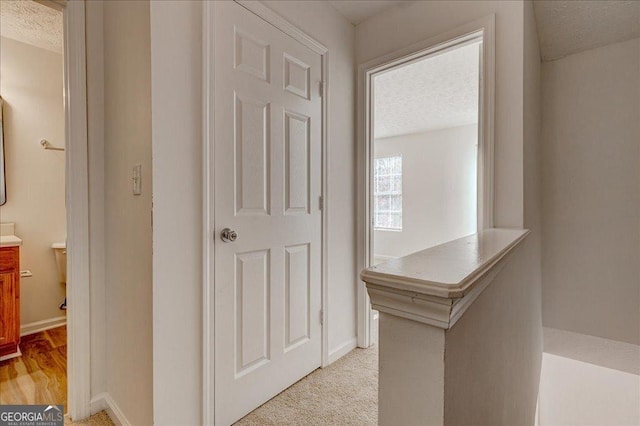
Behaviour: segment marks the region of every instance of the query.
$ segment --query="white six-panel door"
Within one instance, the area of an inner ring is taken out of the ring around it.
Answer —
[[[319,88],[321,77],[321,57],[241,6],[230,1],[215,3],[215,68],[214,72],[215,122],[214,150],[215,260],[215,416],[217,425],[227,425],[240,418],[321,365],[321,213],[319,201],[321,193],[321,100]],[[225,227],[237,232],[237,240],[223,243],[219,235]]]

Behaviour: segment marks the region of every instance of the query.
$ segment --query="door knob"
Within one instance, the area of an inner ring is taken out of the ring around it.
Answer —
[[[224,228],[221,233],[221,240],[226,243],[236,241],[236,240],[238,236],[237,232],[229,228]]]

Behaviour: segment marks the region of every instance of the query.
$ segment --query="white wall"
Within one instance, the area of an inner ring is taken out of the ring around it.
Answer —
[[[514,1],[421,1],[404,3],[358,25],[356,29],[356,62],[360,64],[451,30],[462,25],[491,14],[496,14],[496,50],[495,133],[495,225],[506,227],[519,227],[523,225],[523,117],[522,113],[523,93],[523,3]]]
[[[640,377],[637,375],[546,353],[544,353],[540,390],[540,426],[574,425],[589,426],[613,425],[624,426],[634,426],[640,424]]]
[[[153,245],[154,249],[154,421],[158,424],[200,424],[202,409],[202,218],[202,83],[202,2],[164,1],[151,3],[152,76],[153,120],[154,213]],[[355,345],[356,330],[355,305],[356,280],[355,259],[355,214],[354,77],[353,26],[325,2],[305,2],[303,7],[294,2],[266,2],[268,6],[329,47],[329,197],[327,204],[329,219],[329,311],[326,325],[329,329],[329,350],[334,356]],[[182,366],[178,376],[174,370],[177,363]]]
[[[541,103],[541,58],[534,12],[532,1],[524,1],[523,17],[524,40],[523,45],[523,150],[523,189],[524,227],[531,231],[527,243],[522,247],[527,260],[523,262],[523,273],[517,281],[526,283],[523,289],[526,295],[523,305],[513,307],[518,314],[518,318],[524,317],[526,322],[524,334],[528,334],[525,344],[526,352],[518,362],[529,359],[518,366],[518,372],[513,375],[524,374],[523,383],[527,383],[529,401],[540,394],[539,383],[541,371],[543,347],[541,293],[542,280],[541,263],[541,154],[541,122],[542,118]],[[514,335],[506,335],[504,339],[512,339]]]
[[[542,144],[541,135],[542,118],[541,101],[541,59],[533,5],[532,1],[525,1],[524,6],[524,49],[523,53],[524,61],[524,81],[523,92],[524,96],[523,111],[523,149],[524,159],[523,164],[524,186],[524,227],[531,231],[529,238],[533,247],[529,273],[532,277],[538,291],[537,296],[531,303],[537,303],[540,311],[541,295],[541,240],[542,222],[541,207],[542,203],[541,186],[541,148]]]
[[[530,260],[534,253],[535,246],[529,235],[513,253],[506,258],[504,268],[452,328],[446,331],[445,350],[445,389],[444,410],[445,426],[485,425],[533,425],[538,395],[542,349],[540,321],[539,285],[531,271]]]
[[[144,425],[152,424],[153,418],[152,400],[153,396],[152,373],[153,364],[152,349],[152,244],[151,211],[152,207],[151,164],[151,61],[149,1],[107,1],[103,3],[104,13],[104,129],[106,256],[106,329],[107,392],[131,424]],[[142,163],[142,195],[132,196],[132,166]],[[177,375],[174,364],[172,374]]]
[[[477,125],[473,124],[423,133],[405,135],[374,140],[374,158],[379,158],[402,155],[402,195],[403,203],[402,231],[374,230],[374,256],[391,257],[399,257],[477,232]]]
[[[63,97],[63,58],[61,54],[2,37],[0,64],[0,93],[4,99],[3,116],[6,169],[7,201],[0,209],[0,221],[5,222],[15,222],[17,235],[24,241],[21,250],[21,269],[30,269],[34,277],[21,279],[21,326],[26,327],[31,323],[48,320],[67,315],[58,308],[65,296],[65,286],[59,282],[58,272],[51,244],[66,241],[65,176],[65,152],[43,150],[39,142],[43,137],[57,147],[64,147],[65,139]]]
[[[159,425],[196,425],[202,423],[202,335],[202,146],[202,1],[176,1],[151,2],[153,178],[154,217],[153,240],[153,325],[154,424]]]
[[[568,56],[543,65],[543,259],[543,318],[546,326],[640,345],[640,38]]]

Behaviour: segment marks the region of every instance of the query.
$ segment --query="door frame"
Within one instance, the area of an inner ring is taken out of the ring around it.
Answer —
[[[369,267],[371,263],[373,241],[371,180],[372,176],[372,98],[372,78],[375,74],[449,49],[482,36],[483,42],[480,71],[478,137],[478,190],[477,194],[478,212],[478,230],[492,228],[494,219],[494,178],[493,174],[494,142],[495,55],[495,15],[492,14],[438,35],[374,59],[359,65],[357,80],[357,135],[358,149],[357,153],[358,169],[357,179],[358,189],[357,266],[359,271]],[[357,325],[358,347],[367,348],[372,344],[371,330],[372,310],[370,300],[363,281],[358,280],[357,289]]]
[[[89,173],[87,107],[87,97],[85,13],[85,1],[49,0],[34,0],[44,5],[63,12],[64,79],[65,151],[67,243],[67,296],[68,300],[67,321],[67,397],[68,413],[73,420],[79,420],[91,416],[91,356],[90,267],[89,203]]]
[[[203,424],[213,424],[215,417],[215,360],[211,358],[215,355],[215,311],[214,253],[215,229],[214,165],[215,157],[214,147],[215,121],[214,111],[215,29],[215,13],[214,2],[205,2],[203,6],[203,184],[203,305],[203,414]],[[329,77],[329,51],[327,47],[259,1],[245,0],[233,0],[240,5],[321,56],[322,99],[321,114],[322,118],[321,133],[321,188],[322,205],[321,216],[322,227],[321,234],[321,367],[329,365],[328,330],[328,263],[327,246],[328,224],[328,123]]]

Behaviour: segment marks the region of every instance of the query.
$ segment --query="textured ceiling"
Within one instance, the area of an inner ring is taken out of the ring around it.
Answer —
[[[409,2],[405,1],[395,0],[376,0],[372,1],[362,0],[329,0],[329,3],[351,22],[352,24],[357,25],[365,20],[386,10],[394,6]]]
[[[0,35],[28,44],[58,53],[62,53],[63,49],[63,23],[62,12],[53,9],[30,0],[0,0]]]
[[[471,124],[476,123],[478,118],[479,54],[479,44],[472,44],[389,71],[374,78],[374,138],[382,138]]]
[[[594,0],[589,1],[559,0],[536,0],[534,4],[541,53],[543,60],[554,60],[575,53],[613,43],[640,37],[640,1]]]

